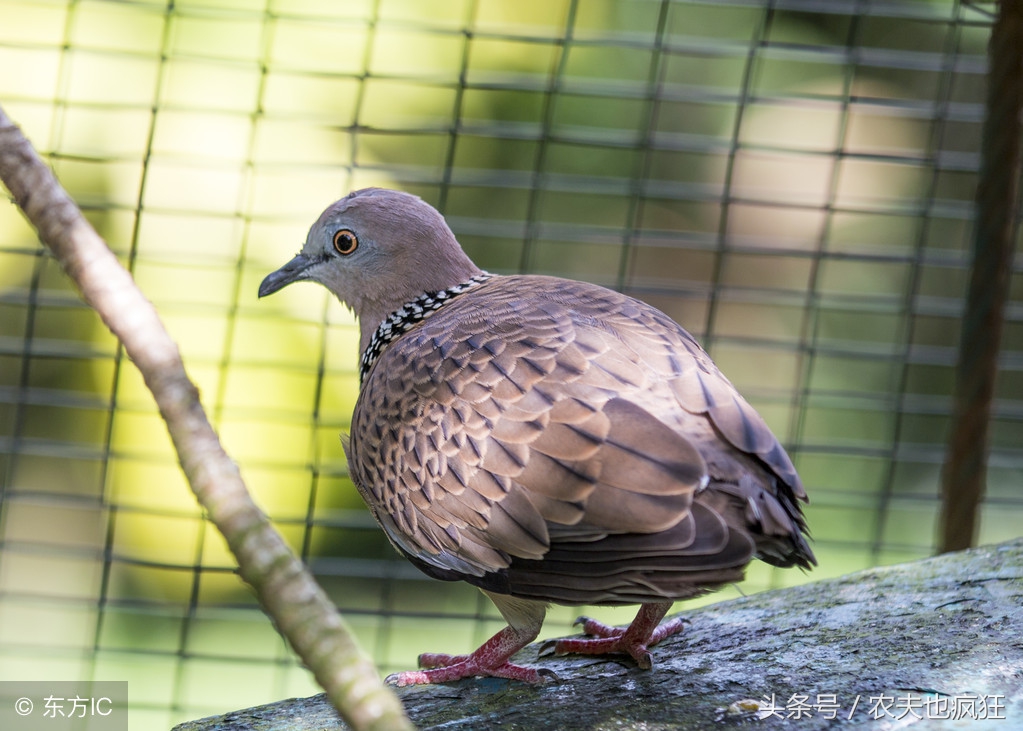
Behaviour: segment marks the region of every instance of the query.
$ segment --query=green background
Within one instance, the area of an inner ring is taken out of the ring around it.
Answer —
[[[602,283],[654,303],[694,333],[787,445],[812,498],[807,512],[821,566],[810,575],[752,565],[746,581],[703,602],[932,554],[968,257],[992,3],[909,0],[891,3],[622,0],[403,0],[260,2],[247,0],[0,2],[0,99],[152,299],[178,343],[217,429],[261,505],[316,572],[385,672],[411,668],[420,651],[466,652],[502,626],[496,611],[468,586],[427,581],[394,555],[351,486],[339,441],[357,397],[357,331],[351,315],[319,287],[295,286],[264,302],[255,299],[259,280],[294,254],[321,208],[354,188],[378,185],[409,190],[439,207],[476,263],[491,271],[548,273]],[[129,680],[134,728],[158,728],[206,714],[316,691],[241,584],[221,538],[200,516],[142,380],[96,317],[84,307],[13,205],[3,205],[0,222],[0,680]],[[981,543],[1019,536],[1023,522],[1023,285],[1016,261],[994,412],[988,493],[982,510]],[[566,635],[578,609],[553,608],[542,636]],[[633,610],[593,609],[594,616],[625,623]]]

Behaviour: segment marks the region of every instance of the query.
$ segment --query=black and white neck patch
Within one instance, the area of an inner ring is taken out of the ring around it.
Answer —
[[[433,292],[425,292],[387,316],[380,324],[374,333],[366,349],[362,354],[360,364],[360,385],[376,360],[387,345],[415,325],[428,317],[453,298],[491,279],[493,275],[486,271],[468,280],[448,288]]]

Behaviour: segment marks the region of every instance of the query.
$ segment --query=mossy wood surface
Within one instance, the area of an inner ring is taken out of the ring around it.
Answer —
[[[646,673],[627,663],[580,657],[538,657],[539,645],[532,645],[517,656],[518,662],[541,665],[557,672],[560,681],[537,687],[496,679],[474,679],[448,685],[405,688],[398,691],[414,723],[424,729],[679,729],[740,728],[786,729],[861,728],[877,731],[912,726],[930,729],[1023,729],[1023,539],[735,600],[685,613],[691,624],[685,631],[654,648],[655,670]],[[294,699],[183,724],[174,731],[301,731],[345,728],[322,695],[306,699]],[[743,713],[735,704],[746,699],[758,702],[761,710]]]

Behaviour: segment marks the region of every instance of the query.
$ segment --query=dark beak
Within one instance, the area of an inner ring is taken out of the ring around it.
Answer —
[[[266,276],[260,285],[258,292],[258,297],[262,298],[278,291],[291,283],[309,278],[308,269],[318,261],[300,253],[279,269]]]

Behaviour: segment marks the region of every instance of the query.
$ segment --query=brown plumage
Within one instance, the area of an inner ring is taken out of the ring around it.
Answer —
[[[352,479],[395,547],[425,573],[438,579],[467,581],[486,592],[510,625],[468,656],[422,655],[419,664],[432,669],[397,674],[395,683],[440,682],[473,675],[496,675],[536,682],[547,678],[545,672],[513,665],[508,658],[538,635],[547,604],[643,604],[637,619],[624,631],[586,620],[583,629],[596,638],[558,641],[555,652],[625,652],[649,668],[649,646],[682,627],[678,620],[657,626],[674,600],[696,596],[742,578],[744,568],[754,556],[778,566],[814,566],[799,503],[807,498],[790,459],[762,419],[724,377],[694,339],[663,313],[637,300],[598,286],[553,277],[486,275],[467,258],[440,215],[417,197],[393,191],[370,189],[355,192],[328,208],[313,226],[301,254],[262,282],[260,297],[302,278],[322,283],[360,317],[364,378],[346,447]]]

